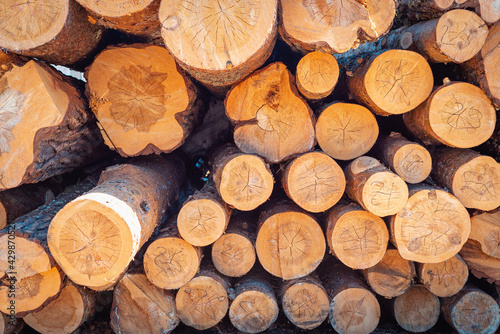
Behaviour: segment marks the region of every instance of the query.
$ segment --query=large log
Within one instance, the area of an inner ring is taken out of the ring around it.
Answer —
[[[87,111],[87,103],[74,81],[62,75],[51,67],[40,62],[30,61],[21,67],[15,66],[0,79],[0,118],[2,125],[0,132],[0,190],[16,187],[23,183],[35,183],[56,175],[68,172],[98,157],[98,149],[103,143],[92,114]]]
[[[315,51],[307,54],[303,57],[301,59],[297,65],[296,72],[296,81],[297,87],[302,95],[309,100],[319,100],[326,97],[331,94],[337,83],[340,72],[337,60],[331,54]]]
[[[263,156],[269,163],[277,163],[296,155],[310,151],[315,146],[314,125],[314,117],[310,108],[300,96],[293,82],[293,77],[284,64],[277,62],[271,64],[263,69],[255,72],[242,82],[234,86],[227,96],[225,103],[227,116],[236,126],[234,133],[234,140],[239,149],[246,153],[253,153]]]
[[[473,275],[479,278],[485,278],[489,281],[500,285],[500,259],[490,256],[482,252],[481,248],[479,244],[473,240],[468,240],[464,245],[460,251],[460,254],[465,262],[466,262]]]
[[[471,216],[471,230],[469,238],[479,243],[483,252],[488,255],[500,259],[500,210],[495,210],[497,211],[478,213]]]
[[[66,205],[52,220],[48,233],[48,243],[52,254],[67,276],[75,283],[96,290],[104,290],[114,285],[125,271],[141,246],[146,242],[162,219],[168,207],[174,202],[184,178],[184,167],[175,157],[152,156],[147,158],[139,158],[128,163],[107,168],[102,174],[97,185],[84,195],[80,196]]]
[[[293,200],[298,206],[307,211],[316,213],[325,211],[329,209],[339,201],[343,194],[345,189],[345,177],[343,172],[339,165],[330,157],[326,154],[320,151],[306,153],[296,158],[287,165],[284,170],[282,176],[282,185],[289,198]]]
[[[444,148],[435,151],[433,155],[433,168],[431,174],[434,180],[443,187],[449,189],[462,203],[467,208],[472,208],[486,211],[495,209],[500,206],[500,164],[495,161],[492,157],[483,155],[469,149],[448,148]]]
[[[133,44],[125,46],[111,46],[101,52],[87,69],[85,76],[87,80],[86,91],[91,107],[97,118],[106,144],[112,149],[124,156],[146,155],[152,153],[168,153],[179,147],[191,132],[199,107],[196,87],[191,81],[178,67],[173,58],[166,49],[160,46],[141,44]]]
[[[145,275],[138,272],[129,272],[123,276],[113,291],[113,302],[110,317],[110,323],[111,327],[115,333],[127,334],[140,333],[163,333],[167,334],[174,330],[179,323],[179,318],[175,303],[174,294],[170,291],[161,289],[152,284],[148,280]]]
[[[453,147],[466,148],[474,147],[483,143],[492,136],[496,123],[496,112],[489,99],[481,89],[471,84],[464,82],[451,82],[446,78],[443,85],[436,88],[426,101],[413,110],[403,115],[404,123],[413,135],[421,140],[427,145],[445,145]]]
[[[277,19],[278,7],[277,0],[245,0],[236,5],[230,1],[209,1],[200,6],[195,3],[183,0],[162,1],[159,10],[159,19],[161,23],[161,33],[165,44],[180,65],[196,79],[210,87],[229,86],[247,76],[263,64],[270,55],[274,46],[277,34]]]
[[[83,60],[97,45],[100,40],[103,29],[89,22],[86,11],[75,0],[56,0],[49,3],[36,1],[6,0],[0,6],[0,47],[26,56],[35,57],[56,64],[70,65]]]
[[[326,244],[324,236],[320,226],[313,217],[303,212],[297,207],[287,202],[283,203],[279,202],[274,204],[268,209],[263,211],[259,219],[259,224],[258,233],[256,241],[256,249],[258,258],[264,269],[273,275],[287,280],[306,276],[315,270],[323,259],[326,248]]]
[[[69,202],[95,186],[96,181],[92,176],[76,185],[68,188],[51,202],[17,219],[0,232],[0,273],[8,275],[0,288],[0,311],[22,316],[32,311],[37,310],[48,303],[58,295],[63,285],[62,274],[50,252],[47,243],[47,232],[50,223],[56,214],[60,210]],[[12,305],[11,310],[7,308]]]
[[[433,294],[422,285],[415,285],[403,294],[397,297],[394,302],[394,313],[397,323],[405,330],[414,333],[426,332],[436,325],[438,321],[440,313],[440,302],[438,297]]]
[[[458,254],[445,261],[437,263],[417,263],[417,273],[419,280],[430,292],[439,297],[449,297],[454,295],[460,291],[463,288],[467,281],[469,276],[469,268],[462,258]]]
[[[330,210],[326,219],[326,237],[331,253],[341,261],[345,265],[354,269],[366,269],[372,267],[381,261],[386,251],[389,238],[389,233],[384,221],[379,217],[371,213],[364,210],[359,204],[343,201],[336,205]]]
[[[396,214],[389,218],[391,241],[396,247],[403,258],[422,263],[437,263],[445,261],[457,254],[467,240],[470,232],[470,220],[468,212],[458,199],[444,190],[421,184],[410,187],[410,195],[404,207]]]
[[[304,52],[316,50],[320,50],[329,53],[342,53],[356,47],[362,41],[370,41],[375,40],[386,33],[390,28],[396,13],[396,2],[392,0],[372,0],[364,1],[348,0],[320,1],[316,0],[290,1],[281,0],[280,32],[281,37],[290,44]]]
[[[361,156],[369,151],[375,143],[379,134],[379,129],[377,121],[373,114],[366,108],[360,105],[355,104],[338,102],[330,105],[323,109],[317,121],[315,129],[318,143],[322,150],[333,158],[340,160],[350,160]]]

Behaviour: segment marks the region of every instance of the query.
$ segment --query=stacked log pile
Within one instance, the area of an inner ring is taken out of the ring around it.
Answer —
[[[59,0],[54,2],[7,0],[0,4],[0,333],[181,333],[199,330],[228,333],[276,332],[282,329],[345,333],[381,332],[385,322],[411,332],[495,333],[500,326],[500,132],[497,126],[500,107],[500,9],[498,0],[373,0],[299,1],[273,0],[135,1]],[[51,65],[64,65],[84,72],[84,82],[63,74]]]

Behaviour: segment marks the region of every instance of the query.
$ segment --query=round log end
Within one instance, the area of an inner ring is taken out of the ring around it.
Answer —
[[[245,333],[259,333],[266,330],[276,321],[279,311],[278,305],[275,297],[261,291],[249,290],[237,295],[229,309],[229,317],[232,324],[239,330]]]
[[[402,295],[397,297],[396,298],[394,304],[394,312],[396,320],[398,323],[404,330],[416,333],[424,332],[432,328],[438,321],[440,313],[440,302],[437,296],[428,291],[426,288],[420,285],[415,285]]]
[[[454,295],[462,289],[466,283],[469,276],[469,268],[462,258],[458,254],[445,261],[437,263],[424,263],[419,266],[419,276],[420,280],[430,292],[439,297],[449,297]]]
[[[226,233],[216,240],[212,246],[212,260],[217,270],[223,274],[230,277],[240,277],[248,273],[255,263],[256,259],[255,249],[251,241],[246,237],[237,233]]]
[[[327,97],[333,90],[336,86],[340,71],[337,61],[333,55],[318,51],[314,51],[304,56],[298,63],[296,71],[296,79],[297,87],[302,95],[306,98],[312,100],[317,100]]]
[[[325,289],[321,286],[308,282],[298,282],[287,289],[283,295],[282,300],[283,310],[288,319],[295,325],[300,328],[306,330],[311,330],[321,325],[328,315],[329,305],[329,301]]]

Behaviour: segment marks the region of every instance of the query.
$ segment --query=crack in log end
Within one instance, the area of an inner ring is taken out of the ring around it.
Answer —
[[[290,321],[300,328],[305,329],[312,329],[317,327],[325,320],[328,315],[329,302],[326,293],[320,286],[309,283],[298,282],[287,289],[282,299],[284,312]]]

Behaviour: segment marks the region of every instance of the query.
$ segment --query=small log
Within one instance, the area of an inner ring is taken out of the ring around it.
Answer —
[[[317,100],[322,99],[331,94],[337,83],[340,72],[337,60],[330,54],[318,51],[314,51],[309,53],[302,57],[297,66],[296,71],[296,80],[297,88],[304,97],[310,100]]]
[[[313,0],[306,0],[302,1],[281,1],[280,35],[287,42],[303,52],[318,50],[329,53],[342,53],[356,47],[362,41],[370,41],[375,40],[386,33],[390,28],[396,13],[396,2],[392,0],[369,0],[362,3],[354,0],[343,1],[337,0],[328,2]]]
[[[355,203],[343,201],[336,205],[329,211],[326,222],[326,238],[330,249],[330,253],[334,255],[345,265],[354,269],[366,269],[372,267],[381,261],[386,251],[389,238],[389,233],[384,221],[379,217],[369,212],[365,211],[362,207]]]
[[[386,298],[393,298],[401,295],[407,292],[413,285],[413,280],[416,275],[415,267],[413,262],[403,259],[400,255],[397,249],[387,249],[387,250],[381,261],[369,268],[362,271],[367,282],[374,292]]]
[[[483,252],[488,255],[500,259],[500,209],[492,212],[486,212],[474,215],[471,216],[471,230],[469,238],[479,243]]]
[[[489,295],[471,285],[468,285],[454,296],[443,299],[442,310],[446,321],[460,334],[473,333],[479,333],[492,334],[496,332],[500,325],[500,308],[496,301]]]
[[[179,318],[175,303],[174,295],[172,292],[158,288],[149,281],[146,276],[140,273],[126,273],[116,286],[113,292],[113,302],[110,316],[111,318],[110,323],[111,327],[115,333],[129,334],[138,333],[169,333],[175,329],[179,323]]]
[[[401,177],[395,174],[377,160],[371,157],[363,156],[356,159],[349,164],[345,170],[346,184],[346,193],[352,200],[357,202],[366,210],[378,216],[383,217],[394,214],[401,210],[404,206],[408,198],[408,187]]]
[[[489,281],[500,285],[500,259],[490,256],[481,251],[479,243],[469,239],[464,245],[460,251],[460,254],[465,262],[466,262],[473,275],[479,278],[485,278]]]
[[[0,131],[0,190],[16,187],[23,183],[35,183],[56,175],[68,172],[81,165],[97,158],[98,148],[102,147],[102,140],[92,114],[88,112],[86,101],[73,80],[64,76],[50,66],[40,62],[30,61],[21,67],[15,66],[0,79],[0,117],[2,124]]]
[[[278,163],[299,154],[311,151],[315,144],[314,125],[314,117],[310,108],[300,96],[293,83],[293,77],[284,64],[277,62],[271,64],[263,69],[255,72],[245,80],[238,84],[229,92],[225,101],[226,113],[230,120],[236,124],[234,132],[234,140],[239,149],[246,153],[253,153],[261,156],[270,163]]]
[[[271,54],[277,35],[277,25],[278,5],[276,0],[259,1],[255,0],[247,0],[235,6],[232,2],[221,2],[212,0],[204,4],[203,11],[199,8],[197,3],[176,0],[174,1],[162,1],[159,10],[159,19],[161,23],[161,34],[165,45],[170,51],[180,65],[197,80],[209,86],[216,87],[232,85],[247,76],[262,65]]]
[[[25,324],[25,322],[20,318],[15,317],[17,316],[12,316],[12,318],[8,315],[1,313],[0,314],[0,334],[15,334],[20,333],[23,328]]]
[[[260,333],[266,330],[276,321],[279,311],[278,305],[273,288],[262,272],[254,270],[244,277],[239,279],[235,285],[234,292],[235,297],[229,308],[229,319],[235,328],[245,333]]]
[[[9,314],[21,317],[46,305],[58,295],[63,286],[62,274],[56,265],[55,261],[50,252],[47,243],[47,232],[50,223],[56,214],[60,210],[70,201],[92,188],[97,181],[90,177],[74,186],[69,187],[52,201],[25,215],[18,218],[0,232],[0,274],[4,276],[0,288],[0,306],[3,313],[8,310]],[[14,301],[13,313],[7,308],[11,305],[11,301]]]
[[[258,258],[264,269],[273,275],[287,280],[302,277],[307,275],[314,271],[323,259],[326,248],[326,244],[324,236],[320,226],[313,217],[303,212],[296,206],[286,202],[282,203],[276,203],[269,209],[263,211],[259,219],[259,224],[258,233],[256,241],[256,249]]]
[[[256,208],[268,200],[273,190],[274,184],[273,174],[263,159],[255,155],[242,153],[238,148],[230,144],[224,145],[215,151],[211,162],[213,174],[213,178],[218,192],[223,200],[232,207],[242,211],[250,211]]]
[[[438,321],[440,313],[440,301],[438,297],[433,294],[422,285],[415,285],[403,294],[397,297],[394,302],[394,313],[396,321],[404,330],[415,333],[426,332],[436,325]]]
[[[489,33],[481,50],[470,60],[464,63],[463,64],[469,81],[477,83],[490,99],[496,108],[500,109],[500,86],[498,83],[500,80],[500,72],[497,70],[500,66],[500,21],[490,28]]]
[[[343,194],[345,189],[345,177],[343,172],[339,165],[328,155],[319,151],[304,154],[291,161],[285,168],[282,175],[282,185],[289,198],[293,200],[298,206],[307,211],[316,213],[325,211],[329,209],[339,201]]]
[[[470,230],[470,220],[468,212],[458,199],[449,193],[441,189],[421,184],[410,187],[410,195],[404,207],[395,215],[389,217],[391,241],[396,247],[403,258],[422,263],[439,263],[447,260],[456,255],[467,240]]]
[[[29,2],[17,0],[7,0],[2,3],[0,13],[0,22],[5,23],[0,26],[0,47],[25,56],[34,57],[54,64],[71,65],[86,58],[94,49],[100,41],[103,29],[91,23],[87,18],[87,12],[74,0],[56,0],[49,3]]]
[[[366,153],[372,148],[376,141],[379,134],[379,128],[375,117],[368,109],[360,105],[348,103],[335,103],[330,105],[323,110],[318,118],[315,129],[318,143],[322,150],[333,158],[340,160],[349,160],[354,159]]]
[[[155,153],[168,153],[179,147],[191,132],[199,107],[196,97],[197,91],[195,86],[191,81],[178,67],[173,58],[165,48],[159,46],[143,44],[134,44],[120,47],[112,46],[101,52],[87,69],[84,76],[87,80],[86,93],[93,111],[97,118],[106,144],[123,156],[134,156]]]
[[[181,321],[185,324],[198,330],[202,330],[210,328],[218,324],[227,313],[229,305],[229,298],[233,296],[228,280],[223,276],[219,275],[214,268],[208,267],[203,267],[203,269],[188,283],[179,289],[176,296],[176,307]]]
[[[430,292],[439,297],[449,297],[454,295],[460,291],[465,285],[469,276],[468,266],[458,254],[445,261],[437,263],[417,263],[417,273],[420,281]]]
[[[413,184],[419,183],[425,180],[430,174],[432,167],[432,159],[428,150],[424,147],[414,142],[409,141],[399,133],[393,132],[383,140],[380,142],[382,162],[394,172],[402,178],[405,182]]]
[[[158,236],[148,247],[144,255],[143,261],[145,276],[155,285],[161,289],[178,289],[189,282],[195,275],[198,271],[202,256],[202,252],[199,247],[193,246],[180,237],[175,221],[160,229]]]
[[[57,298],[52,301],[39,311],[33,312],[23,318],[27,325],[41,333],[48,334],[72,333],[84,323],[92,318],[95,312],[95,303],[96,301],[94,291],[75,285],[69,281],[61,291]]]
[[[448,189],[459,199],[466,208],[472,208],[486,211],[495,209],[500,206],[500,164],[495,161],[492,157],[483,155],[469,149],[447,148],[437,150],[433,156],[433,168],[431,174],[434,180],[443,187]]]
[[[167,208],[174,203],[184,178],[184,167],[175,157],[151,156],[151,157],[133,160],[129,163],[109,167],[101,174],[98,184],[88,192],[67,204],[53,219],[48,230],[48,242],[51,253],[68,277],[75,283],[98,291],[107,289],[114,285],[124,273],[141,246],[146,242],[162,219]]]
[[[283,281],[281,288],[281,300],[283,311],[288,319],[296,326],[305,330],[311,330],[321,325],[327,317],[330,305],[327,293],[320,280],[314,276],[309,275],[301,278],[287,281]]]
[[[256,260],[255,243],[256,235],[255,226],[255,222],[247,217],[240,216],[232,217],[226,230],[224,235],[223,235],[213,243],[211,251],[212,260],[215,267],[221,274],[231,277],[240,277],[247,274],[251,270],[254,265]]]
[[[350,93],[356,101],[366,106],[373,112],[382,116],[405,113],[415,108],[427,99],[433,89],[433,75],[429,65],[422,55],[412,51],[404,50],[389,50],[385,51],[371,50],[359,57],[354,57],[346,62],[338,61],[345,67],[349,74],[347,82]]]
[[[330,300],[329,315],[329,321],[335,331],[341,334],[354,333],[367,334],[375,330],[378,325],[381,313],[379,304],[376,298],[358,273],[331,258],[324,263],[323,281]]]
[[[403,121],[412,134],[421,140],[427,145],[445,145],[453,147],[466,148],[474,147],[483,143],[492,136],[496,123],[496,112],[489,99],[480,88],[465,82],[451,82],[446,78],[443,85],[435,89],[429,98],[415,109],[403,115]]]
[[[180,236],[185,240],[192,245],[201,247],[209,245],[216,241],[223,234],[227,227],[231,214],[231,210],[225,202],[219,196],[214,186],[211,182],[207,182],[200,191],[197,191],[186,200],[179,212],[177,219],[177,225]]]
[[[161,0],[148,0],[139,2],[131,0],[110,1],[88,0],[75,0],[82,6],[89,11],[90,15],[89,21],[96,23],[107,28],[119,30],[129,34],[136,35],[151,40],[160,39],[160,23],[158,19],[158,12]]]

